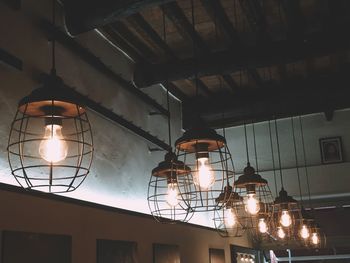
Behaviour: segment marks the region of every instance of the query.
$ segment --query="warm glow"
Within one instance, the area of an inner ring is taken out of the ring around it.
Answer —
[[[194,184],[200,187],[201,190],[207,190],[211,187],[212,187],[215,182],[215,176],[213,171],[209,163],[209,159],[207,158],[198,158],[197,161],[197,170],[194,174]]]
[[[292,224],[292,220],[290,215],[288,211],[286,210],[282,210],[282,214],[280,220],[281,225],[285,227],[288,227]]]
[[[245,207],[246,211],[252,215],[256,215],[259,212],[260,208],[259,202],[256,198],[255,194],[248,194],[247,197],[246,203]]]
[[[302,227],[300,231],[300,236],[304,239],[305,239],[309,238],[310,234],[308,229],[306,225],[302,225]]]
[[[55,125],[50,124],[45,126],[45,133],[44,138],[41,142],[39,148],[39,153],[42,158],[48,162],[52,163],[56,163],[61,161],[65,159],[67,157],[68,151],[68,146],[62,134],[62,127],[61,125],[53,124]]]
[[[318,233],[312,233],[312,237],[311,238],[312,242],[314,245],[318,245],[319,243],[319,238],[317,234]]]
[[[267,225],[264,218],[260,218],[259,221],[258,226],[260,234],[261,233],[267,233],[268,229]]]
[[[284,239],[286,235],[283,229],[281,228],[283,227],[278,227],[278,229],[277,234],[280,239]]]
[[[236,224],[236,220],[237,221],[235,212],[230,208],[225,208],[224,213],[224,222],[226,227],[231,228]]]
[[[177,187],[177,183],[169,183],[168,186],[168,188],[166,196],[166,200],[167,204],[171,207],[174,207],[178,205],[179,201],[179,195]]]

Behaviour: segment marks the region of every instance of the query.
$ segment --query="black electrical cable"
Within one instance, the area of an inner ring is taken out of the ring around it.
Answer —
[[[275,188],[276,196],[278,196],[277,179],[275,163],[274,151],[273,147],[272,134],[271,126],[271,122],[269,119],[269,128],[270,144],[272,156],[272,160],[273,168],[274,178]]]
[[[295,134],[294,121],[292,116],[291,118],[292,132],[294,148],[295,159],[295,163],[297,171],[297,176],[299,189],[299,193],[300,197],[301,205],[303,204],[303,199],[301,185],[300,175],[299,166],[298,158],[297,154],[296,139]]]
[[[275,117],[274,123],[275,121],[275,125],[276,139],[277,143],[278,155],[279,165],[280,175],[281,185],[283,189],[284,187],[283,179],[282,170],[281,161],[280,150],[279,139],[277,125],[277,121]]]

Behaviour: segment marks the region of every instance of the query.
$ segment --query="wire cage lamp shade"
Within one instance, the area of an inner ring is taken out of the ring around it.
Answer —
[[[179,192],[179,187],[184,187],[187,183],[190,172],[190,168],[182,162],[177,160],[176,155],[170,150],[165,156],[164,161],[160,162],[157,167],[152,170],[152,174],[148,186],[148,203],[150,211],[156,221],[163,223],[187,222],[193,217],[193,212],[190,206],[190,202],[196,198],[188,196],[183,199]]]
[[[196,198],[191,200],[190,205],[194,212],[204,212],[213,211],[220,208],[223,204],[217,203],[216,199],[224,190],[225,186],[229,185],[229,182],[234,179],[234,169],[231,155],[226,143],[226,139],[222,136],[217,134],[215,130],[209,128],[204,125],[199,125],[194,128],[188,130],[175,143],[177,151],[177,158],[191,168],[191,175],[186,185],[179,185],[180,194],[186,202],[188,196]]]
[[[221,208],[214,211],[214,225],[220,236],[225,237],[238,237],[242,236],[245,231],[244,223],[246,219],[246,214],[244,208],[243,199],[238,193],[234,192],[232,186],[226,186],[223,193],[222,192],[216,201],[221,205]]]
[[[301,226],[302,218],[301,211],[300,207],[298,203],[293,197],[289,196],[283,186],[278,195],[275,199],[273,206],[273,210],[271,223],[275,230],[274,236],[279,240],[283,241],[286,245],[289,242],[300,241],[299,234],[299,230]]]
[[[250,233],[255,240],[259,240],[263,237],[267,236],[271,230],[269,226],[272,210],[273,197],[267,181],[258,174],[248,161],[248,163],[243,172],[243,173],[234,183],[237,193],[244,198],[244,204],[246,215],[245,227]]]
[[[93,141],[90,123],[84,106],[71,93],[69,89],[64,86],[60,78],[53,74],[45,79],[43,85],[33,91],[30,95],[25,97],[19,102],[17,111],[14,119],[12,123],[8,143],[8,158],[12,174],[22,187],[52,193],[61,193],[73,191],[79,187],[89,173],[93,155]]]

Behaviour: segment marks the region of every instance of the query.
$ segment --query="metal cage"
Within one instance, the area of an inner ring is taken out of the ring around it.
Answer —
[[[234,168],[231,155],[226,143],[225,138],[217,134],[214,130],[204,127],[197,127],[186,131],[183,136],[176,141],[177,158],[191,168],[191,175],[185,185],[179,185],[179,190],[184,201],[189,203],[194,212],[203,212],[214,211],[220,208],[223,204],[217,203],[216,198],[224,191],[224,187],[234,180]],[[189,200],[186,198],[195,196],[195,200]]]
[[[218,203],[222,204],[221,208],[214,211],[214,225],[220,236],[225,237],[238,237],[242,236],[245,231],[246,215],[244,208],[243,199],[238,193],[234,192],[231,186],[226,186],[224,191],[217,199]]]
[[[90,123],[85,109],[70,93],[68,89],[63,87],[60,78],[51,76],[44,84],[19,102],[18,110],[12,123],[8,144],[8,158],[12,174],[20,185],[25,188],[38,190],[53,193],[59,193],[70,192],[78,188],[85,179],[89,172],[93,155],[93,141]]]
[[[245,167],[243,175],[239,176],[238,180],[236,180],[234,184],[236,189],[236,192],[243,198],[244,208],[246,214],[244,224],[245,229],[249,232],[254,241],[260,241],[264,239],[268,239],[271,234],[271,230],[270,221],[272,213],[272,209],[273,197],[270,189],[266,180],[256,173],[254,168],[253,168],[248,161],[247,167]],[[254,198],[256,203],[255,212],[256,213],[252,213],[250,206],[255,204],[252,204],[250,198]]]
[[[271,226],[276,230],[274,234],[275,238],[285,244],[299,242],[300,244],[299,230],[301,226],[302,220],[301,209],[297,201],[287,194],[283,187],[279,193],[279,196],[275,200],[273,206],[273,210],[271,222]],[[284,232],[284,236],[280,233]]]
[[[182,162],[177,160],[176,155],[172,152],[168,152],[165,156],[164,161],[160,162],[158,166],[152,170],[152,172],[148,187],[148,198],[147,198],[150,211],[157,222],[164,223],[188,222],[192,218],[193,214],[190,203],[195,200],[195,196],[187,196],[183,199],[178,188],[185,188],[189,186],[187,182],[191,171],[189,167]],[[187,192],[192,193],[189,189]]]

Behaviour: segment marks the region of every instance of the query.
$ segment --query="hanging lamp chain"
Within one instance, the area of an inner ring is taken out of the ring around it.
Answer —
[[[168,137],[170,148],[169,150],[172,151],[171,149],[172,149],[171,130],[171,123],[170,104],[170,98],[168,81],[168,77],[166,77],[165,83],[166,89],[166,93],[167,107],[168,115],[167,119],[168,123]],[[162,14],[163,30],[163,39],[165,43],[166,45],[167,43],[166,24],[166,20],[164,10]]]
[[[307,163],[306,152],[305,148],[305,144],[303,128],[302,119],[300,115],[299,117],[300,129],[301,133],[302,145],[303,149],[304,163],[305,172],[307,185],[308,195],[309,207],[312,208],[311,201],[311,196],[309,180],[308,170]]]
[[[255,160],[256,170],[257,174],[259,170],[258,163],[258,159],[257,152],[256,141],[255,126],[254,122],[252,122],[253,138],[254,146]]]
[[[244,127],[245,141],[246,150],[247,164],[250,164],[249,156],[248,143],[247,134],[246,123],[244,123]]]
[[[274,177],[275,189],[276,196],[278,196],[277,179],[276,169],[275,162],[274,150],[272,136],[271,122],[269,119],[269,128],[270,144],[272,156],[272,161]]]
[[[276,136],[277,147],[278,153],[279,167],[280,173],[281,187],[284,188],[283,177],[281,162],[280,148],[279,141],[279,137],[277,125],[277,122],[276,117],[274,120]]]
[[[299,165],[297,153],[296,141],[295,130],[293,117],[291,117],[292,132],[294,148],[295,159],[295,163],[297,172],[298,185],[299,189],[299,193],[300,197],[301,205],[303,205],[303,200],[301,184],[300,176]]]
[[[52,36],[52,55],[52,64],[51,73],[52,75],[56,75],[56,57],[55,59],[56,43],[55,36]],[[52,22],[54,28],[56,25],[56,0],[52,0]]]

